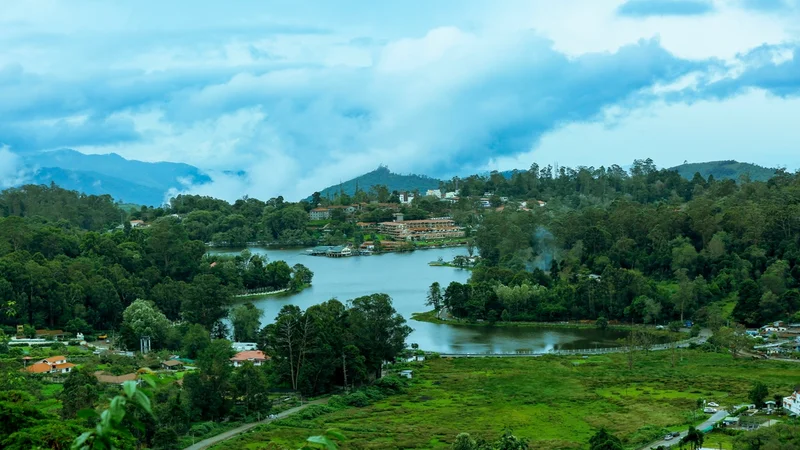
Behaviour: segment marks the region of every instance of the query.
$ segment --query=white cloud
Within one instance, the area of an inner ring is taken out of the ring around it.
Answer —
[[[768,167],[785,167],[791,171],[800,169],[800,156],[796,144],[800,139],[800,129],[796,125],[797,111],[800,111],[800,98],[784,100],[753,89],[745,95],[722,101],[702,101],[692,104],[661,104],[638,111],[612,126],[606,126],[602,123],[572,124],[548,134],[535,148],[525,154],[510,158],[499,158],[485,166],[483,170],[506,170],[528,167],[535,162],[542,166],[557,163],[562,166],[609,166],[613,164],[627,165],[635,159],[651,157],[659,167],[671,167],[684,163],[734,159],[758,164]]]
[[[26,181],[28,177],[28,174],[23,165],[21,158],[10,150],[7,146],[0,146],[0,188],[6,188],[18,185]]]
[[[625,163],[642,156],[678,162],[698,155],[749,160],[774,152],[771,159],[793,161],[794,151],[785,144],[795,128],[786,118],[800,116],[800,105],[791,99],[746,96],[714,102],[698,101],[708,80],[735,80],[757,62],[738,56],[764,44],[774,46],[771,63],[791,62],[800,33],[797,9],[744,10],[740,1],[715,0],[712,13],[690,16],[622,17],[616,12],[624,0],[512,0],[490,3],[478,0],[379,2],[348,0],[312,4],[286,0],[221,3],[144,0],[134,5],[35,0],[7,5],[0,22],[0,143],[8,143],[18,152],[70,146],[89,153],[115,152],[134,160],[187,162],[211,173],[215,183],[186,190],[228,198],[284,196],[293,200],[386,163],[397,171],[450,175],[488,166],[528,165],[533,158],[558,159],[561,164]],[[756,106],[761,116],[747,123],[729,115]],[[752,135],[766,149],[751,157],[743,150]],[[224,174],[246,169],[247,178]],[[725,128],[723,117],[737,125],[735,130]],[[717,96],[733,96],[738,90],[730,88]],[[664,136],[648,144],[642,136]]]

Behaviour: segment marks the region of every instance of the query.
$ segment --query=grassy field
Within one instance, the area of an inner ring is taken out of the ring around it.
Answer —
[[[583,449],[590,436],[603,425],[622,438],[630,449],[648,443],[666,431],[702,421],[704,416],[694,411],[697,397],[727,405],[745,401],[753,381],[758,380],[768,384],[771,393],[788,393],[791,387],[800,383],[800,365],[767,361],[733,360],[730,356],[683,350],[676,368],[670,367],[669,352],[654,352],[639,357],[632,372],[628,370],[624,355],[597,356],[586,359],[565,357],[436,359],[416,364],[412,384],[408,391],[363,408],[349,408],[304,421],[290,419],[259,427],[246,435],[213,447],[218,450],[263,448],[269,441],[296,449],[304,438],[334,427],[348,436],[344,449],[446,448],[459,432],[468,432],[475,437],[494,438],[509,426],[516,435],[529,438],[533,449]]]

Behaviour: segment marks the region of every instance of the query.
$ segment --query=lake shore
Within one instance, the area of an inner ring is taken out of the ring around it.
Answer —
[[[596,324],[592,323],[573,322],[539,322],[517,321],[510,322],[498,321],[493,323],[484,321],[480,322],[473,322],[463,319],[451,319],[445,320],[436,317],[436,310],[431,311],[412,313],[411,320],[428,323],[448,325],[458,325],[476,327],[501,327],[524,328],[555,328],[578,329],[599,329]],[[624,324],[615,323],[617,324],[609,324],[606,329],[622,331],[645,328],[658,335],[669,336],[682,335],[686,333],[673,333],[667,330],[657,330],[652,326]]]

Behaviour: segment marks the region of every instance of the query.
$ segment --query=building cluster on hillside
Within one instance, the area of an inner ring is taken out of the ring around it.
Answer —
[[[463,228],[456,226],[454,221],[450,218],[439,218],[415,220],[404,220],[403,214],[395,214],[395,221],[391,222],[384,222],[379,224],[379,228],[382,233],[398,241],[408,241],[459,238],[465,236],[465,232]]]

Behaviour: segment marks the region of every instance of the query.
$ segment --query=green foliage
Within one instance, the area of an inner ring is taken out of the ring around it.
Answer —
[[[123,385],[123,393],[112,399],[109,408],[99,414],[99,421],[94,430],[83,433],[73,441],[72,450],[109,450],[117,448],[119,440],[129,436],[129,431],[123,427],[123,420],[138,410],[152,416],[151,402],[149,397],[132,381],[126,381]],[[81,417],[90,418],[98,416],[94,410],[89,409],[82,412]]]
[[[141,336],[149,336],[151,340],[151,345],[152,349],[156,349],[163,348],[166,342],[167,333],[171,325],[169,321],[166,317],[152,302],[139,299],[130,304],[123,313],[123,318],[120,332],[123,344],[130,350],[139,350]]]
[[[257,308],[250,302],[234,307],[231,312],[231,323],[233,327],[233,338],[235,342],[252,342],[256,341],[260,327],[261,319],[263,312]]]
[[[242,417],[252,417],[255,413],[266,414],[271,410],[272,403],[268,396],[268,392],[270,387],[269,382],[263,367],[255,367],[252,362],[247,361],[239,368],[235,370],[231,379],[232,391],[236,404],[234,408]]]
[[[300,449],[303,450],[319,449],[332,450],[337,450],[338,446],[337,442],[346,440],[345,436],[336,430],[330,429],[323,435],[312,436],[307,439],[305,445]]]
[[[759,408],[764,407],[765,401],[769,394],[768,387],[763,383],[759,381],[754,383],[752,388],[749,393],[749,400]]]
[[[86,409],[92,409],[98,398],[98,383],[96,377],[85,369],[75,368],[67,377],[64,383],[61,398],[62,407],[61,414],[62,418],[67,419],[72,419],[76,418],[79,411]]]
[[[773,177],[775,173],[775,169],[767,168],[753,164],[747,163],[742,163],[731,160],[721,161],[683,164],[669,169],[676,171],[685,179],[690,180],[698,173],[704,178],[711,176],[716,180],[729,180],[738,181],[744,176],[753,181],[766,181]]]
[[[218,339],[213,341],[200,353],[196,362],[199,371],[189,373],[184,376],[184,388],[187,392],[191,416],[196,419],[211,420],[220,420],[228,414],[233,406],[231,401],[233,389],[231,376],[233,369],[229,360],[233,353],[230,342],[223,339]],[[257,390],[252,384],[254,374],[249,373],[240,380],[240,393],[246,393],[263,399],[262,392]],[[253,407],[252,403],[248,403],[246,398],[246,407]],[[256,378],[256,382],[264,379]]]

